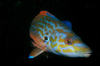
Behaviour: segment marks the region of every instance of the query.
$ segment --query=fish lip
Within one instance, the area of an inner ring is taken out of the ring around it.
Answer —
[[[87,53],[82,55],[85,57],[90,57],[91,55],[91,53]]]
[[[87,58],[91,56],[92,51],[88,51],[90,52],[75,52],[78,54],[82,57],[86,57]]]

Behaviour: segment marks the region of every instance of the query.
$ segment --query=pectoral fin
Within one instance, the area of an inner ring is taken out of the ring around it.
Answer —
[[[44,52],[44,51],[36,47],[31,51],[31,52],[29,56],[29,59],[33,58],[37,56],[43,52]]]

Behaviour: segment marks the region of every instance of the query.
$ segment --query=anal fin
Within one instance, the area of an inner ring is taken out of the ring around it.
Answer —
[[[33,58],[44,52],[44,51],[36,47],[35,47],[31,52],[29,56],[29,59]]]

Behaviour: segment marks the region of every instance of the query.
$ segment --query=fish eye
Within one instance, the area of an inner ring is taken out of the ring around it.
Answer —
[[[44,40],[48,40],[48,37],[46,36],[45,35]]]
[[[44,42],[48,40],[48,37],[46,35],[43,39]]]
[[[71,45],[73,42],[72,38],[66,38],[65,41],[66,44]]]

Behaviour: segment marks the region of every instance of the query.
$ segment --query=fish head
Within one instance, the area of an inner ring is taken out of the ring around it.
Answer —
[[[58,30],[54,32],[54,33],[50,39],[51,46],[53,51],[54,51],[58,54],[63,55],[69,57],[89,57],[90,56],[92,51],[91,50],[81,39],[81,38],[74,33],[71,29],[67,29],[67,31],[65,30],[66,31],[62,30],[58,29]]]

